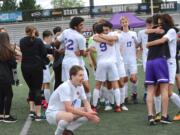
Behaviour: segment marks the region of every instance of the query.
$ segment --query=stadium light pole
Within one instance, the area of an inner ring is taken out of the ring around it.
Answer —
[[[89,0],[90,11],[90,15],[93,19],[94,16],[93,12],[94,4],[94,0]]]
[[[153,0],[151,0],[151,14],[153,17],[154,13],[153,4]]]

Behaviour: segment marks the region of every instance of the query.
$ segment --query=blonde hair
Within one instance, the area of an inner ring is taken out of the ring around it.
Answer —
[[[125,16],[121,16],[120,18],[120,22],[124,21],[122,20],[127,20],[128,22],[128,18]]]

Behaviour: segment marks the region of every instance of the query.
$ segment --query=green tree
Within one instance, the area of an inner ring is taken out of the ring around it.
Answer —
[[[77,7],[84,6],[84,2],[81,0],[52,0],[52,2],[51,2],[54,8],[64,8],[73,7]]]
[[[32,10],[41,9],[41,6],[36,4],[36,0],[21,0],[23,1],[19,2],[19,8],[17,9],[22,10]]]
[[[16,0],[4,0],[2,6],[1,7],[1,11],[15,11],[17,8]]]

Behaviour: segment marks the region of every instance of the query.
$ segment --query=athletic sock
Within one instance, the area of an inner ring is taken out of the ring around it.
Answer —
[[[118,89],[114,89],[114,93],[115,101],[117,106],[120,106],[120,90]]]
[[[50,100],[51,93],[50,89],[44,89],[44,95],[45,99],[47,102],[48,104],[49,102],[49,98]]]
[[[121,101],[120,103],[123,104],[125,100],[125,86],[121,88],[120,89]]]
[[[100,90],[96,89],[94,89],[93,94],[93,106],[96,107],[97,105],[100,94]]]
[[[68,124],[69,123],[63,120],[60,120],[58,123],[57,128],[55,132],[55,135],[63,135],[63,131],[64,131]]]
[[[129,97],[128,96],[128,83],[126,83],[124,84],[125,90],[125,98]]]
[[[109,97],[109,100],[112,105],[113,105],[115,101],[114,102],[115,98],[114,100],[114,94],[113,90],[111,90],[109,89],[108,91],[109,95],[108,93]]]
[[[154,100],[155,110],[156,114],[161,112],[161,96],[154,96]]]
[[[170,97],[171,101],[180,109],[180,98],[176,93],[172,93],[172,95]]]
[[[67,130],[74,131],[75,130],[85,123],[89,121],[88,120],[86,117],[81,117],[76,120],[72,122],[67,126]]]

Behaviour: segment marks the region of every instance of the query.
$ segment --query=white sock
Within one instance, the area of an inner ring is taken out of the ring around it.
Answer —
[[[85,117],[81,117],[76,120],[70,123],[67,127],[68,130],[73,131],[80,127],[80,126],[88,121],[89,120]]]
[[[139,83],[135,82],[137,83],[132,83],[131,92],[133,93],[137,93],[137,84]]]
[[[115,89],[114,91],[114,95],[117,107],[118,106],[120,106],[120,90],[119,89]]]
[[[124,84],[125,90],[125,98],[129,97],[128,96],[128,83],[126,83]]]
[[[55,132],[55,135],[62,135],[65,128],[66,128],[68,124],[69,123],[63,120],[60,120],[58,123],[57,128]]]
[[[87,93],[86,94],[87,100],[88,100],[90,104],[91,100],[91,92]]]
[[[176,93],[172,93],[172,95],[170,97],[171,101],[180,109],[180,98]]]
[[[120,89],[121,100],[121,104],[123,104],[125,100],[125,86],[121,88]]]
[[[154,96],[154,102],[156,114],[161,112],[161,96],[156,96],[158,97]]]
[[[50,100],[51,93],[50,89],[44,89],[44,95],[45,99],[49,104],[49,98]]]
[[[93,106],[96,107],[98,102],[98,100],[100,96],[100,90],[96,89],[94,89],[93,94]]]
[[[114,102],[114,94],[113,90],[108,90],[109,96],[109,100],[111,104],[114,104],[115,100]]]

